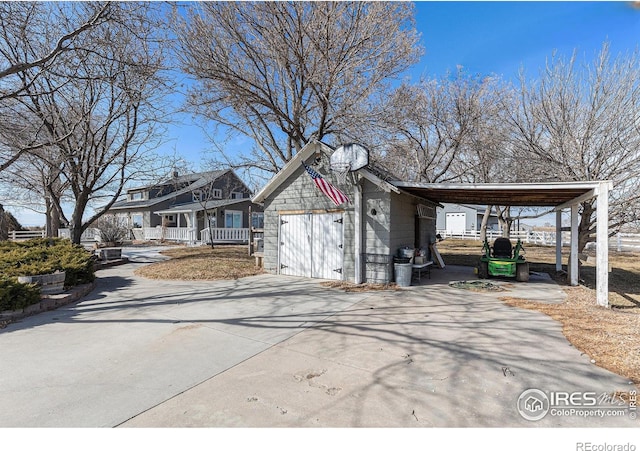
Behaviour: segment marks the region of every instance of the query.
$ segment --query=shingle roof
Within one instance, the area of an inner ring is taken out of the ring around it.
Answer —
[[[130,189],[127,192],[171,185],[179,185],[185,183],[191,183],[182,188],[167,194],[163,196],[159,196],[152,199],[142,200],[136,200],[130,201],[125,199],[116,202],[111,206],[110,210],[114,210],[140,208],[150,207],[163,201],[200,188],[205,186],[231,170],[222,170],[210,171],[199,173],[189,174],[166,180],[160,183]]]

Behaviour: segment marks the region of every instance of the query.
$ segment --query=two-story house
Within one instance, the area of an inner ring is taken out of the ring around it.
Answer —
[[[214,242],[229,242],[244,241],[249,227],[262,227],[262,207],[251,201],[251,191],[231,169],[183,175],[176,173],[169,179],[157,184],[132,188],[127,191],[126,198],[117,202],[108,211],[126,219],[135,239],[161,239],[194,242],[210,242],[212,232]]]

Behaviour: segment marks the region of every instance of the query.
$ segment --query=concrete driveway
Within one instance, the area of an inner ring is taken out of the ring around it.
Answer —
[[[542,314],[506,306],[498,297],[506,295],[538,299],[543,302],[559,301],[563,292],[549,279],[533,277],[530,283],[507,286],[509,293],[475,293],[448,286],[448,281],[473,277],[468,269],[433,270],[433,279],[423,279],[423,285],[396,292],[345,293],[321,287],[316,280],[266,275],[227,282],[154,282],[131,276],[138,262],[101,271],[97,290],[80,303],[23,320],[0,331],[0,347],[3,351],[0,384],[0,426],[24,426],[231,427],[236,426],[283,427],[464,427],[523,426],[638,427],[624,411],[622,416],[547,416],[538,422],[521,418],[515,404],[524,390],[535,388],[547,392],[610,392],[635,389],[627,380],[596,366],[566,341],[557,322]],[[144,262],[156,258],[143,254]]]

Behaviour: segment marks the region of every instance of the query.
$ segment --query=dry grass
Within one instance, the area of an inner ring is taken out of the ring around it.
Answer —
[[[620,252],[610,251],[609,262],[612,270],[609,276],[609,301],[612,308],[625,309],[636,312],[640,312],[640,254],[632,252]],[[452,265],[475,266],[482,252],[482,245],[481,241],[463,240],[445,240],[437,244],[446,264]],[[555,270],[555,247],[530,245],[525,244],[525,257],[530,263],[531,271],[546,272],[553,276],[560,282],[562,277],[556,277]],[[580,274],[581,284],[589,288],[596,289],[594,254],[588,252],[590,258],[585,262],[581,262]],[[566,270],[567,251],[563,250],[563,263]]]
[[[336,288],[342,290],[346,292],[357,292],[380,291],[401,291],[403,290],[394,283],[386,284],[377,284],[367,283],[358,285],[353,283],[341,281],[328,281],[324,282],[321,282],[320,285],[329,288]]]
[[[564,335],[576,348],[590,357],[599,366],[630,379],[636,384],[640,384],[640,255],[628,252],[622,253],[610,252],[610,263],[612,269],[609,280],[611,310],[597,306],[595,292],[595,269],[593,263],[587,262],[581,266],[581,286],[573,287],[563,286],[568,298],[562,304],[548,304],[508,297],[502,298],[508,305],[543,312],[562,324]],[[481,243],[477,241],[445,240],[437,245],[445,263],[472,266],[476,264],[481,252]],[[534,271],[548,272],[555,277],[555,247],[525,246],[526,257]],[[562,283],[562,278],[555,278]]]
[[[208,247],[187,247],[170,249],[160,252],[171,259],[139,268],[135,271],[136,275],[153,279],[180,280],[207,280],[236,279],[263,273],[263,269],[255,267],[255,258],[248,256],[247,246],[221,245],[212,249]]]
[[[599,366],[630,379],[636,384],[640,384],[640,315],[629,312],[612,309],[607,309],[597,306],[594,291],[583,286],[564,288],[568,296],[565,302],[558,304],[547,304],[514,298],[502,298],[508,305],[543,312],[562,324],[564,336],[579,350],[590,357]]]

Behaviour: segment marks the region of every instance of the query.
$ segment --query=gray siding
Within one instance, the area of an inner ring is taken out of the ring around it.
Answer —
[[[407,246],[427,245],[435,240],[435,219],[417,219],[416,205],[428,203],[411,196],[386,192],[365,179],[362,185],[362,222],[363,246],[361,258],[364,280],[371,283],[386,283],[393,280],[393,265],[392,258],[400,247]],[[279,212],[308,212],[314,210],[336,210],[335,205],[319,191],[312,180],[301,166],[265,200],[264,266],[265,270],[272,273],[278,273],[279,227]],[[350,185],[346,188],[340,187],[353,202],[340,207],[344,214],[344,253],[343,280],[355,281],[355,234],[354,187]],[[337,185],[336,180],[328,169],[328,158],[323,156],[324,168],[315,169],[332,184]],[[431,216],[435,217],[435,208],[431,207],[433,212]],[[419,227],[416,235],[416,223]]]
[[[363,185],[363,214],[364,240],[363,259],[364,281],[371,283],[387,283],[392,279],[391,260],[391,253],[389,247],[391,214],[390,203],[390,194],[382,190],[366,179]]]
[[[343,276],[345,280],[354,280],[353,237],[354,233],[353,222],[353,204],[349,203],[338,208],[323,194],[319,190],[302,166],[274,191],[265,202],[264,207],[265,214],[264,219],[264,269],[269,272],[277,273],[279,241],[279,212],[293,211],[332,210],[340,209],[344,211],[344,257]],[[327,181],[337,186],[337,182],[328,168],[328,158],[324,157],[324,168],[315,168]],[[351,200],[353,196],[352,189],[347,188],[343,190]]]

